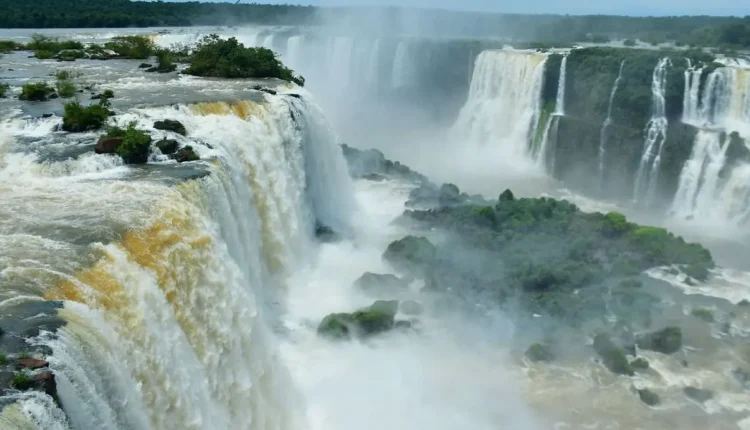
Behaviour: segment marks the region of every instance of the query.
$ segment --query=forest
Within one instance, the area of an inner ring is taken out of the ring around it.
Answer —
[[[174,2],[115,0],[0,0],[0,28],[98,28],[210,25],[268,24],[275,25],[321,24],[334,22],[344,30],[348,28],[360,34],[364,32],[395,33],[417,29],[419,34],[479,38],[497,38],[558,44],[619,39],[636,39],[653,44],[669,42],[690,46],[709,46],[738,49],[750,47],[750,17],[715,17],[705,16],[659,17],[528,15],[501,14],[396,8],[321,8],[283,4]]]

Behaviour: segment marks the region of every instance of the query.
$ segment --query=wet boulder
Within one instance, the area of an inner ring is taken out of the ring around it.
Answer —
[[[153,65],[151,64],[146,63],[142,63],[137,67],[140,69],[148,69],[153,67]]]
[[[528,348],[525,354],[526,357],[533,362],[548,362],[553,361],[555,357],[549,347],[544,345],[540,343],[535,343]]]
[[[683,393],[689,398],[699,403],[704,403],[714,397],[714,392],[710,390],[697,388],[698,387],[688,386],[683,389]]]
[[[635,370],[647,370],[651,367],[649,363],[645,358],[639,357],[634,359],[634,360],[630,362],[630,366]]]
[[[329,243],[339,241],[340,237],[331,227],[323,225],[319,223],[316,223],[315,232],[315,236],[319,241]]]
[[[185,146],[174,153],[170,157],[175,160],[179,163],[194,161],[200,160],[200,157],[196,154],[191,146]]]
[[[672,354],[678,351],[682,345],[682,330],[678,327],[670,326],[658,331],[646,335],[640,338],[637,344],[641,348],[658,352],[665,354]]]
[[[122,144],[125,138],[121,137],[106,137],[106,136],[99,139],[95,147],[95,153],[100,154],[111,154],[116,153],[117,150]]]
[[[656,406],[660,404],[660,399],[658,395],[652,391],[647,389],[639,389],[638,394],[641,401],[645,404],[649,406]]]
[[[44,368],[49,367],[49,363],[45,360],[35,358],[31,357],[23,357],[25,358],[20,358],[16,364],[16,368],[20,370],[21,369],[31,369],[31,370]]]
[[[392,242],[387,248],[382,257],[399,270],[412,271],[419,271],[427,268],[434,263],[437,257],[437,249],[427,238],[419,236],[407,236],[402,239]]]
[[[391,330],[396,326],[395,316],[398,309],[398,301],[377,301],[369,307],[350,313],[337,313],[331,314],[325,317],[318,326],[317,333],[321,336],[333,339],[348,339],[356,337],[368,337]]]
[[[178,148],[178,143],[176,140],[163,138],[156,143],[157,148],[165,155],[169,155],[175,153]]]
[[[170,131],[184,136],[187,134],[186,130],[184,126],[181,122],[175,120],[171,120],[167,119],[168,120],[156,121],[154,124],[154,128],[158,130]]]

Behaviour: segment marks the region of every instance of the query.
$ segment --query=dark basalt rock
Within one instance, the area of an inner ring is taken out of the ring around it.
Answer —
[[[185,146],[177,151],[177,152],[171,155],[170,157],[175,160],[179,163],[194,161],[200,160],[200,157],[196,154],[191,146]]]
[[[660,399],[658,395],[652,391],[647,389],[639,389],[638,392],[639,397],[642,402],[649,406],[656,406],[660,404]]]
[[[162,121],[156,121],[153,127],[158,130],[170,131],[181,135],[186,136],[187,132],[184,126],[181,122],[175,120],[171,120],[167,119]]]
[[[264,92],[273,95],[277,95],[277,91],[265,87],[259,86],[261,85],[257,85],[253,87],[254,90]]]
[[[644,349],[651,350],[667,354],[672,354],[678,351],[682,345],[682,333],[680,327],[667,327],[663,329],[646,335],[640,338],[638,342],[638,346]]]
[[[318,223],[315,228],[315,236],[319,241],[324,242],[335,242],[341,239],[339,236],[331,227],[323,225]]]
[[[31,370],[49,367],[49,363],[45,360],[38,359],[30,357],[25,357],[27,358],[22,358],[17,361],[16,368],[19,370],[24,369],[31,369]]]
[[[176,140],[168,139],[164,138],[156,143],[157,148],[165,155],[169,155],[175,153],[178,148],[178,143]]]
[[[122,137],[101,137],[97,143],[95,149],[95,153],[100,154],[111,154],[116,153],[117,149],[122,145],[124,138]]]
[[[146,63],[142,63],[137,67],[140,69],[148,69],[153,67],[153,65],[151,64]]]
[[[714,397],[714,392],[710,390],[697,388],[692,386],[688,386],[683,389],[684,394],[689,398],[700,403],[704,403]]]
[[[528,348],[525,354],[526,357],[533,362],[548,362],[554,360],[555,356],[551,351],[549,347],[544,345],[540,343],[535,343]]]
[[[368,337],[391,330],[396,326],[395,316],[398,309],[398,301],[376,301],[370,307],[356,311],[352,313],[336,313],[326,316],[321,322],[317,330],[319,335],[333,339],[350,339],[354,337]],[[403,327],[402,323],[399,327]]]

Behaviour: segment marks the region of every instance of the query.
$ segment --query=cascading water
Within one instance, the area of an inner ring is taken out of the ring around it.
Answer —
[[[287,41],[286,53],[284,55],[284,60],[287,65],[294,70],[298,68],[301,63],[301,57],[303,41],[304,36],[296,35],[298,36],[290,36]]]
[[[338,88],[345,91],[351,83],[352,62],[353,50],[353,39],[349,37],[335,37],[332,42],[331,60],[329,68],[329,76],[331,76],[331,82],[335,82]]]
[[[452,131],[452,140],[487,148],[494,147],[500,151],[499,155],[506,161],[528,163],[531,138],[540,116],[544,65],[547,58],[545,54],[503,50],[484,51],[477,57],[468,100],[462,109]]]
[[[699,81],[704,68],[690,68],[686,71],[683,122],[700,128],[694,143],[691,155],[681,171],[678,189],[672,202],[671,212],[674,217],[711,225],[733,226],[737,227],[750,222],[749,176],[750,166],[747,161],[738,160],[729,166],[727,154],[733,138],[737,144],[747,146],[750,129],[750,72],[732,67],[725,67],[714,70],[706,79],[702,89]]]
[[[399,88],[406,87],[409,83],[411,75],[410,76],[409,61],[409,47],[406,41],[400,41],[397,46],[395,53],[392,72],[392,88]]]
[[[536,155],[537,161],[544,167],[551,171],[554,171],[554,148],[549,149],[550,138],[555,143],[559,124],[559,117],[564,116],[565,92],[568,56],[566,54],[561,61],[560,72],[556,97],[555,110],[549,118],[546,123],[539,148]]]
[[[608,105],[607,116],[602,126],[600,134],[600,142],[598,154],[599,156],[599,183],[603,186],[606,150],[607,142],[607,131],[612,122],[612,110],[615,96],[622,78],[622,74],[625,62],[624,59],[620,65],[618,75],[614,82],[610,95]]]
[[[634,189],[634,200],[646,205],[650,204],[655,195],[662,152],[666,137],[668,122],[666,115],[665,91],[667,75],[667,67],[671,64],[669,58],[662,58],[654,69],[651,88],[652,92],[652,116],[646,128],[646,136],[644,147],[636,177]]]
[[[4,203],[0,209],[0,261],[6,264],[2,278],[20,286],[25,301],[61,300],[57,316],[67,324],[55,335],[43,332],[34,342],[51,347],[50,366],[55,373],[64,414],[47,396],[39,393],[19,394],[16,407],[3,409],[0,423],[33,421],[43,429],[303,429],[307,426],[286,368],[281,364],[263,312],[263,301],[277,293],[290,269],[303,262],[315,222],[346,227],[353,204],[350,179],[333,136],[316,107],[305,100],[277,96],[262,102],[208,103],[132,110],[117,117],[120,123],[134,122],[155,134],[152,121],[167,118],[181,121],[190,137],[172,136],[183,144],[189,143],[207,162],[188,165],[167,164],[155,170],[126,169],[116,157],[88,153],[73,161],[40,161],[37,156],[18,151],[25,142],[6,136],[0,140],[0,179],[3,183]],[[32,207],[33,223],[25,216]],[[19,130],[17,119],[9,128]]]
[[[381,42],[379,38],[373,41],[369,54],[366,71],[366,81],[368,88],[377,89],[379,85],[380,65],[380,50]]]

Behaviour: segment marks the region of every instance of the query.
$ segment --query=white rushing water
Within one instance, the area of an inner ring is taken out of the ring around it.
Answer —
[[[727,154],[731,142],[746,146],[750,135],[750,74],[748,70],[731,67],[718,68],[705,77],[705,84],[701,87],[701,78],[705,68],[689,67],[685,73],[686,81],[685,85],[683,122],[699,128],[690,157],[681,171],[678,189],[672,202],[671,213],[677,219],[686,220],[715,228],[740,228],[750,222],[750,165],[745,161],[734,162],[730,166]]]
[[[653,201],[658,183],[658,177],[663,147],[666,140],[668,121],[666,115],[665,91],[667,78],[667,69],[671,64],[669,58],[662,58],[654,69],[651,88],[652,92],[652,115],[646,128],[646,138],[634,185],[634,200],[647,206]]]
[[[554,172],[554,159],[555,147],[549,148],[550,141],[556,142],[558,128],[560,117],[565,115],[565,93],[568,55],[564,55],[561,63],[554,111],[548,118],[535,156],[538,163],[549,172]]]
[[[614,101],[622,76],[623,69],[626,62],[623,60],[620,65],[618,75],[614,82],[610,95],[608,105],[607,116],[602,126],[600,134],[600,142],[598,154],[599,158],[599,183],[603,185],[605,162],[607,143],[607,129],[612,125],[612,110]]]
[[[544,66],[547,56],[542,54],[527,52],[503,50],[499,51],[484,51],[477,57],[468,100],[462,109],[452,131],[452,140],[478,148],[494,148],[498,157],[497,162],[527,166],[532,164],[529,152],[532,137],[540,117]]]
[[[54,351],[49,363],[56,375],[61,400],[68,418],[31,396],[21,398],[22,415],[39,423],[40,428],[109,429],[302,429],[308,426],[285,365],[281,362],[263,310],[265,299],[281,292],[287,273],[305,263],[315,219],[332,226],[348,224],[355,203],[344,160],[333,136],[314,105],[296,99],[276,97],[265,102],[203,103],[197,105],[132,110],[117,118],[123,123],[135,120],[140,128],[150,130],[155,119],[179,119],[189,132],[189,142],[203,158],[218,157],[204,164],[211,174],[175,185],[130,177],[135,171],[105,162],[115,157],[91,154],[76,161],[80,166],[60,170],[55,163],[38,163],[33,155],[6,152],[15,139],[5,135],[0,172],[5,198],[0,225],[1,260],[11,264],[5,271],[30,284],[25,293],[65,301],[58,315],[68,323],[57,336],[38,339]],[[93,265],[65,266],[65,253],[42,253],[30,261],[16,258],[41,241],[55,241],[58,248],[79,249],[77,231],[111,236],[110,230],[124,231],[109,243],[92,242],[81,250],[94,256]],[[20,128],[17,120],[4,128],[12,132]],[[30,204],[35,208],[33,218],[25,217]],[[24,236],[24,247],[11,246]],[[4,409],[0,422],[11,420]]]

